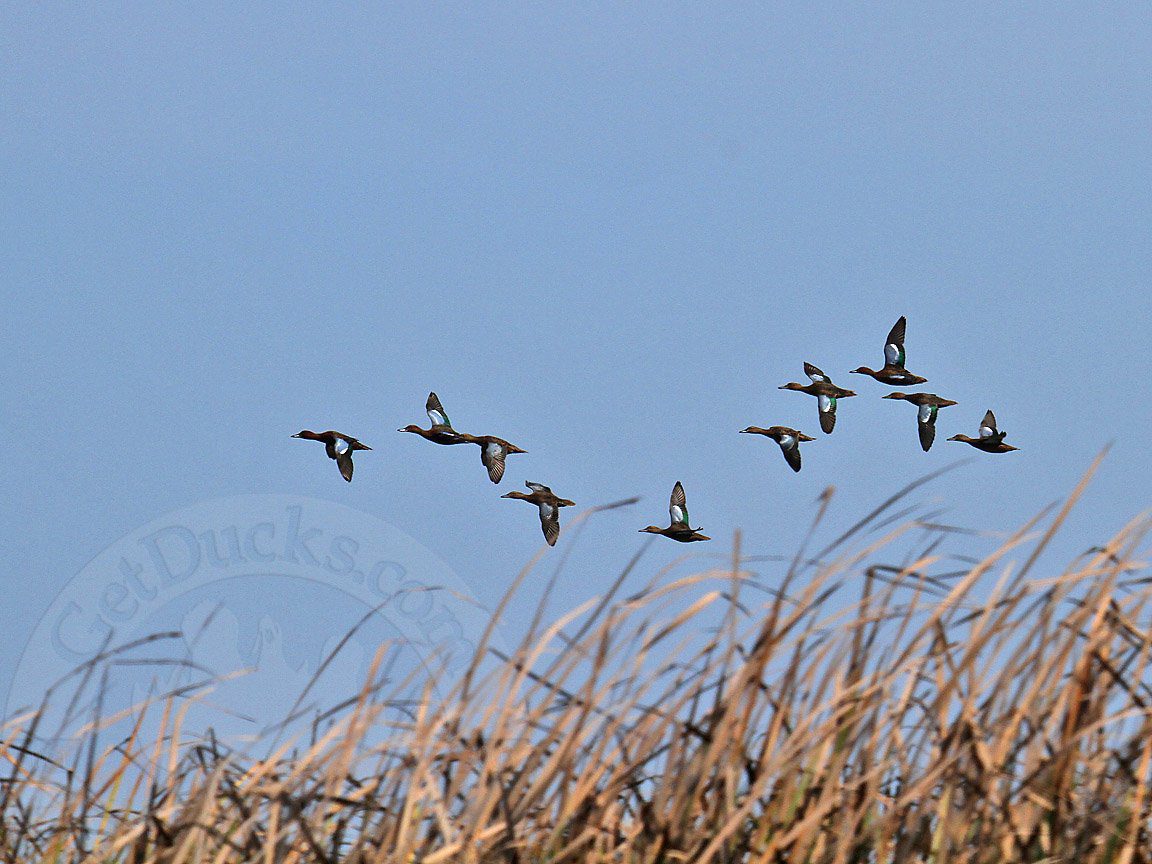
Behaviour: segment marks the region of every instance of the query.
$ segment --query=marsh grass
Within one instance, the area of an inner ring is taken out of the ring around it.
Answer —
[[[314,723],[311,736],[269,735],[267,753],[239,752],[182,728],[193,689],[152,699],[126,716],[103,717],[98,699],[88,726],[68,749],[39,750],[41,711],[10,720],[4,730],[1,849],[7,861],[246,862],[935,862],[1152,862],[1148,825],[1152,771],[1152,699],[1147,605],[1152,591],[1140,555],[1151,523],[1139,518],[1059,572],[1041,566],[1041,556],[1088,480],[1087,476],[1062,508],[1037,518],[988,554],[957,567],[942,551],[947,541],[976,540],[901,509],[907,488],[827,546],[755,573],[736,536],[726,560],[687,576],[658,572],[645,587],[628,589],[641,561],[638,555],[603,595],[547,624],[541,612],[510,654],[481,643],[470,669],[441,697],[429,681],[385,682],[386,645],[360,691]],[[71,685],[99,689],[100,663],[93,663]],[[535,562],[514,581],[509,598],[529,575],[540,578]],[[812,527],[814,539],[829,500],[823,498]],[[424,698],[397,698],[417,686]]]

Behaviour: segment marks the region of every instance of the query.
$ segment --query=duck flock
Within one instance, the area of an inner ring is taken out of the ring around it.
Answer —
[[[424,429],[414,423],[399,429],[440,445],[477,444],[482,462],[493,484],[502,482],[507,455],[528,452],[495,435],[472,435],[455,429],[435,392],[431,392],[425,404],[431,427]],[[884,344],[884,366],[876,371],[863,365],[851,372],[869,376],[881,384],[908,387],[926,383],[927,379],[907,371],[905,350],[906,318],[902,315],[891,329]],[[838,400],[858,395],[854,391],[839,387],[819,368],[805,361],[803,368],[810,384],[788,383],[778,388],[805,393],[817,397],[820,428],[827,435],[835,429]],[[542,483],[526,482],[529,493],[513,491],[500,497],[528,501],[537,507],[544,537],[549,546],[554,546],[560,534],[559,509],[575,502],[558,496]],[[932,393],[895,391],[881,398],[907,401],[917,406],[918,439],[926,453],[934,442],[938,410],[958,403]],[[291,437],[324,442],[327,457],[336,461],[342,478],[352,481],[354,451],[372,449],[356,438],[333,430],[318,432],[304,430]],[[711,539],[690,525],[684,488],[678,480],[673,488],[669,505],[670,523],[667,527],[649,526],[640,532],[658,534],[680,542],[697,542]],[[816,440],[794,428],[778,425],[765,428],[751,425],[740,432],[768,436],[778,444],[787,463],[796,473],[801,470],[800,443]],[[1005,453],[1019,449],[1007,444],[990,409],[981,421],[977,438],[958,433],[947,440],[966,443],[986,453]]]

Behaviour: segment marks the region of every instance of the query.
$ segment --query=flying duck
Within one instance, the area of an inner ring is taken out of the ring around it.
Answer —
[[[793,428],[782,426],[774,426],[766,428],[751,426],[740,431],[744,433],[759,434],[770,438],[776,441],[780,447],[785,459],[794,472],[799,472],[801,468],[801,456],[799,446],[800,442],[806,442],[816,440]]]
[[[672,490],[669,509],[670,517],[670,525],[666,528],[661,528],[657,526],[650,526],[640,529],[640,533],[646,533],[659,534],[680,542],[690,542],[705,541],[712,538],[699,533],[699,529],[694,529],[690,527],[688,512],[686,506],[686,496],[682,485],[678,480]]]
[[[959,434],[949,437],[948,441],[958,441],[969,444],[977,449],[990,453],[1004,453],[1020,449],[1004,443],[1005,432],[998,430],[996,420],[992,410],[987,410],[979,429],[979,437],[973,438],[963,434]]]
[[[528,452],[499,437],[487,435],[475,436],[465,433],[459,433],[464,442],[479,444],[482,463],[487,470],[491,483],[500,483],[505,471],[505,461],[508,454],[513,453],[524,453]]]
[[[550,488],[542,484],[531,482],[526,482],[526,486],[532,490],[530,494],[526,494],[519,491],[512,491],[499,497],[528,501],[538,506],[541,525],[544,536],[549,546],[555,546],[560,532],[559,515],[559,507],[574,506],[574,501],[560,498],[554,494]]]
[[[918,393],[906,394],[899,391],[885,395],[883,399],[895,399],[907,401],[918,406],[918,429],[919,439],[923,450],[927,452],[932,445],[935,435],[935,423],[939,409],[958,404],[954,401],[950,400],[928,393]]]
[[[868,375],[879,382],[895,386],[909,386],[925,383],[927,379],[909,372],[905,367],[906,354],[904,345],[906,326],[906,318],[902,315],[892,328],[886,340],[884,350],[885,364],[880,370],[873,370],[866,366],[861,366],[851,372]]]
[[[791,382],[778,388],[806,393],[818,397],[820,424],[823,432],[829,434],[833,431],[836,421],[836,407],[839,399],[855,396],[856,392],[835,386],[824,372],[810,363],[804,362],[804,372],[813,382],[807,385]]]
[[[354,468],[352,458],[353,451],[372,449],[355,438],[332,430],[317,433],[309,430],[303,430],[290,437],[301,439],[320,441],[324,443],[327,457],[336,461],[341,475],[346,481],[351,482]]]
[[[410,424],[397,431],[413,433],[437,444],[448,445],[467,443],[464,437],[454,429],[435,392],[430,392],[426,402],[426,411],[431,422],[430,429],[424,429],[414,424]]]

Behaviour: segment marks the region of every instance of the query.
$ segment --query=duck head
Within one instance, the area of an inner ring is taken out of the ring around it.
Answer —
[[[663,528],[656,526],[647,526],[639,531],[638,533],[662,534],[664,530]]]
[[[408,424],[408,425],[397,430],[401,432],[418,433],[425,431],[415,424]]]
[[[805,390],[808,385],[804,385],[794,382],[790,382],[777,388],[779,389],[788,390],[797,390],[801,391]]]
[[[851,371],[851,373],[864,374],[871,376],[875,375],[877,371],[865,366],[861,366]]]
[[[310,430],[303,430],[291,436],[292,438],[312,440],[319,440],[320,435]]]

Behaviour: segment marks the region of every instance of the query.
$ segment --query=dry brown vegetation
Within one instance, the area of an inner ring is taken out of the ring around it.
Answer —
[[[961,568],[945,567],[941,543],[961,536],[918,520],[893,522],[895,498],[830,546],[754,578],[736,540],[728,564],[681,579],[659,573],[645,589],[624,594],[632,565],[604,596],[548,626],[534,621],[520,648],[507,657],[482,644],[471,669],[442,697],[431,688],[405,712],[369,681],[313,740],[282,745],[266,756],[242,755],[181,730],[182,702],[174,697],[146,706],[132,733],[109,742],[90,730],[67,764],[37,750],[36,717],[10,721],[4,738],[3,855],[13,861],[240,862],[938,862],[1151,862],[1152,698],[1149,679],[1148,585],[1139,557],[1150,522],[1141,518],[1058,572],[1038,562],[1080,489],[1063,509],[1026,526],[991,554]],[[142,741],[144,711],[159,715],[160,735]],[[897,546],[918,551],[899,565],[883,563]]]

